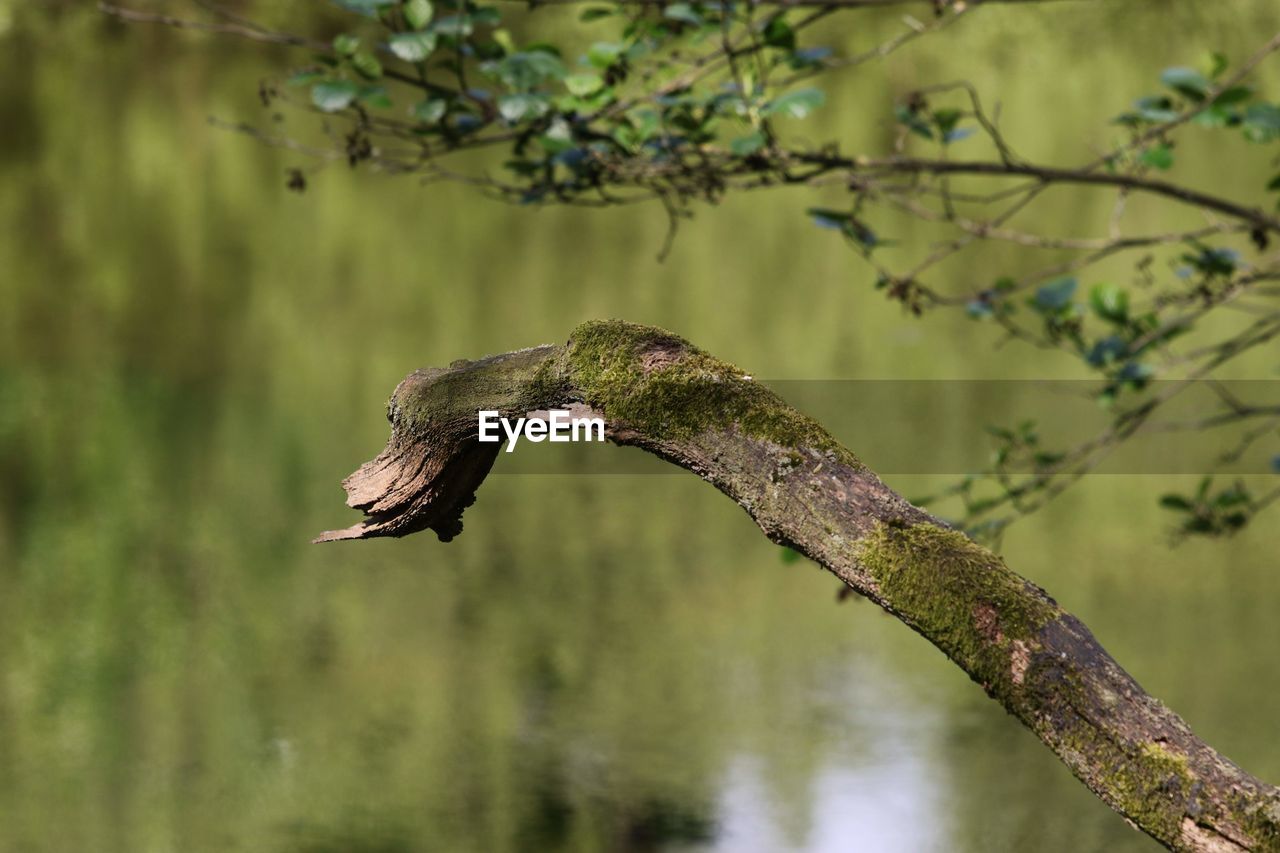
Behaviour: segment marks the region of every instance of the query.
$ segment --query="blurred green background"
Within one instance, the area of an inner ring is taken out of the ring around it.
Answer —
[[[1010,850],[1143,850],[1154,846],[1096,800],[1035,740],[927,643],[867,604],[835,604],[836,581],[807,563],[787,564],[735,505],[690,476],[491,476],[456,542],[429,537],[314,548],[315,532],[351,523],[338,482],[385,442],[384,399],[410,369],[561,339],[582,319],[614,316],[668,327],[765,378],[1074,378],[1076,365],[1050,354],[994,351],[991,329],[945,313],[915,321],[870,288],[870,274],[842,244],[806,221],[804,194],[735,198],[686,225],[665,264],[654,261],[666,225],[660,210],[534,211],[497,206],[466,191],[332,168],[314,175],[305,196],[285,191],[285,168],[306,163],[208,125],[207,117],[260,120],[257,79],[286,67],[291,54],[161,29],[110,25],[85,4],[0,0],[0,844],[3,851]],[[1008,534],[1007,559],[1082,617],[1123,664],[1212,744],[1262,778],[1280,783],[1280,585],[1274,537],[1261,523],[1230,542],[1189,542],[1171,550],[1155,496],[1189,478],[1095,476]],[[1106,122],[1167,67],[1215,48],[1238,60],[1280,24],[1271,0],[1217,4],[1149,1],[990,8],[837,86],[810,134],[884,147],[892,96],[919,84],[968,77],[1003,104],[1004,129],[1034,158],[1074,163],[1110,139]],[[1263,153],[1203,150],[1188,181],[1246,193],[1268,166]],[[962,441],[981,441],[982,411],[917,405],[871,416],[900,420],[905,440],[946,418]],[[1110,209],[1105,196],[1065,193],[1041,213],[1045,229],[1086,234]],[[897,25],[892,13],[828,30],[829,41],[856,50]],[[963,260],[1014,274],[1044,262],[1005,246]],[[256,4],[270,16],[309,15],[321,4]],[[911,247],[912,226],[888,220],[883,230]],[[1274,354],[1240,373],[1274,379]],[[890,478],[911,493],[928,478]]]

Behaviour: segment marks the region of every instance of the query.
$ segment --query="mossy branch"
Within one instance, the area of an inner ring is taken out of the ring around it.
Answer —
[[[393,431],[385,451],[345,480],[349,504],[367,515],[352,528],[324,533],[316,541],[396,536],[431,528],[445,541],[461,532],[461,515],[496,458],[499,446],[477,441],[477,410],[486,409],[517,417],[552,408],[569,408],[603,417],[610,441],[644,448],[699,475],[743,506],[769,538],[804,553],[927,638],[1044,742],[1099,798],[1169,849],[1203,851],[1280,850],[1280,789],[1252,777],[1196,737],[1183,720],[1148,694],[1106,653],[1086,627],[1039,588],[1009,569],[1000,557],[938,521],[891,490],[830,434],[737,368],[660,329],[610,321],[583,324],[563,346],[545,346],[410,374],[395,391],[388,408]]]

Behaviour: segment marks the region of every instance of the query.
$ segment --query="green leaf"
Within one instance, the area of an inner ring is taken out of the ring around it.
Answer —
[[[428,58],[435,51],[438,35],[434,32],[415,32],[411,33],[397,33],[390,37],[389,46],[393,54],[399,58],[408,62],[419,62]]]
[[[335,53],[341,56],[348,57],[354,54],[358,50],[360,41],[358,37],[352,34],[346,33],[336,35],[331,42]]]
[[[1270,130],[1280,130],[1280,107],[1272,104],[1255,104],[1247,110],[1245,118],[1248,123]]]
[[[593,94],[602,88],[604,81],[598,74],[588,72],[566,76],[563,81],[567,90],[575,96],[583,97]]]
[[[311,95],[313,104],[324,112],[337,112],[352,104],[360,90],[354,82],[343,80],[334,80],[315,85],[312,89]]]
[[[1193,118],[1192,122],[1199,126],[1211,128],[1220,128],[1232,126],[1240,123],[1239,112],[1226,105],[1215,103],[1204,109]]]
[[[734,139],[730,143],[730,150],[734,155],[744,157],[752,155],[764,147],[767,141],[763,133],[757,131],[742,137]]]
[[[549,104],[546,98],[542,96],[521,93],[501,96],[498,100],[499,113],[507,121],[514,124],[526,119],[541,117],[549,110]]]
[[[393,107],[393,103],[385,86],[378,85],[376,86],[366,86],[361,89],[358,95],[358,100],[365,105],[372,107],[385,109]]]
[[[1272,191],[1280,191],[1280,173],[1279,173],[1271,179],[1267,185],[1267,190]]]
[[[595,42],[588,50],[587,57],[590,63],[599,68],[608,68],[616,62],[623,52],[623,46],[617,43],[605,42]]]
[[[912,132],[928,140],[934,140],[933,129],[918,112],[905,105],[900,105],[895,108],[895,117],[897,121],[905,126]]]
[[[1055,465],[1059,462],[1066,458],[1066,454],[1061,452],[1051,452],[1043,451],[1034,454],[1033,460],[1037,468],[1042,469]]]
[[[470,16],[463,14],[458,14],[434,19],[429,29],[438,34],[458,38],[465,38],[471,35],[474,29]]]
[[[563,60],[563,52],[555,45],[548,42],[536,42],[527,44],[524,52],[531,53],[543,53],[551,56],[558,60]]]
[[[1129,302],[1129,292],[1113,284],[1097,284],[1090,290],[1090,303],[1095,313],[1101,318],[1109,322],[1122,325],[1128,322]]]
[[[788,51],[794,51],[797,44],[797,39],[793,29],[783,16],[777,16],[769,20],[762,33],[764,43],[768,46]]]
[[[1194,503],[1181,495],[1170,493],[1162,496],[1159,500],[1160,506],[1171,510],[1187,512],[1194,510]]]
[[[590,7],[583,10],[579,16],[579,22],[588,23],[616,14],[616,10],[608,7]]]
[[[1097,341],[1084,356],[1084,360],[1093,367],[1105,367],[1128,355],[1129,345],[1124,339],[1115,335],[1111,335]]]
[[[1180,259],[1188,264],[1194,269],[1207,275],[1223,277],[1233,275],[1239,265],[1240,258],[1238,251],[1229,248],[1201,247],[1198,254],[1183,254]]]
[[[702,18],[691,4],[683,2],[678,2],[665,6],[663,12],[663,16],[668,19],[675,20],[690,24],[696,26],[701,26],[704,22]]]
[[[1032,301],[1032,305],[1038,310],[1045,312],[1057,312],[1068,307],[1071,303],[1078,284],[1076,278],[1066,277],[1049,283],[1038,289]]]
[[[1246,136],[1251,140],[1257,142],[1267,142],[1280,137],[1280,106],[1264,103],[1251,105],[1245,112],[1244,120]]]
[[[1134,104],[1137,111],[1137,116],[1140,120],[1152,123],[1164,123],[1178,119],[1180,114],[1168,97],[1146,97],[1138,99]]]
[[[548,52],[538,50],[518,52],[507,57],[495,64],[488,66],[488,73],[496,75],[508,88],[519,91],[524,91],[539,87],[547,78],[562,79],[565,75],[565,68],[558,57]]]
[[[382,9],[390,7],[395,5],[396,0],[336,0],[337,4],[349,10],[360,14],[369,15],[375,14]]]
[[[1206,98],[1211,85],[1209,81],[1198,71],[1191,68],[1179,67],[1165,69],[1161,76],[1161,81],[1164,85],[1197,102],[1201,102]]]
[[[940,132],[944,135],[948,133],[954,129],[963,115],[960,110],[952,109],[940,109],[933,112],[933,120]]]
[[[1143,164],[1161,170],[1168,170],[1174,164],[1174,158],[1171,147],[1166,143],[1160,143],[1146,149],[1141,155],[1140,160]]]
[[[1210,52],[1204,56],[1201,63],[1201,67],[1209,79],[1216,79],[1228,66],[1228,60],[1224,55],[1218,52]]]
[[[996,425],[989,424],[984,426],[984,430],[993,436],[1006,442],[1012,442],[1016,440],[1016,435],[1012,430]]]
[[[822,228],[843,231],[852,219],[852,215],[846,212],[822,208],[810,208],[806,212],[813,220],[815,224]]]
[[[433,125],[439,122],[447,112],[447,103],[442,99],[429,99],[416,104],[411,111],[412,116],[424,124]]]
[[[1239,85],[1228,88],[1222,92],[1213,99],[1214,104],[1220,106],[1228,106],[1237,104],[1247,100],[1253,96],[1254,92],[1252,87],[1245,85]]]
[[[501,21],[501,14],[497,7],[491,6],[487,6],[481,7],[477,6],[472,9],[468,16],[471,22],[475,26],[497,26]]]
[[[814,224],[822,228],[838,231],[847,238],[860,244],[862,248],[869,251],[881,245],[891,245],[879,239],[876,233],[850,213],[824,208],[808,208],[805,213],[812,218]],[[887,286],[888,282],[882,278],[875,283],[877,289]]]
[[[358,73],[367,78],[373,80],[379,79],[382,75],[382,67],[380,63],[373,54],[363,51],[359,51],[350,60],[352,66]]]
[[[509,56],[518,52],[515,42],[510,32],[505,29],[497,29],[492,34],[495,43],[501,47],[503,54]]]
[[[988,319],[994,315],[994,310],[992,305],[989,301],[982,299],[970,300],[966,305],[966,313],[971,317],[975,319]]]
[[[406,0],[402,10],[406,21],[413,30],[422,30],[430,21],[434,12],[433,6],[430,0]]]
[[[1117,374],[1117,378],[1128,383],[1133,387],[1140,389],[1145,386],[1148,380],[1155,375],[1155,370],[1149,365],[1135,361],[1128,361]]]
[[[296,72],[288,78],[287,85],[292,86],[297,86],[308,85],[323,81],[327,78],[327,74],[323,71],[318,69],[305,69]]]
[[[1250,503],[1251,499],[1249,494],[1241,485],[1237,484],[1217,495],[1212,502],[1212,507],[1221,509]]]
[[[805,88],[785,94],[766,104],[762,111],[763,115],[780,115],[800,119],[807,117],[813,110],[821,106],[825,101],[825,95],[822,91],[815,88]]]
[[[640,142],[645,142],[658,136],[662,131],[662,117],[658,111],[645,107],[629,113],[628,118],[634,129],[636,137]]]
[[[789,547],[784,546],[781,550],[780,555],[780,561],[785,564],[794,564],[803,560],[805,555]]]
[[[539,139],[539,143],[546,152],[553,154],[558,154],[575,146],[572,129],[567,121],[557,116],[551,122],[547,130]]]

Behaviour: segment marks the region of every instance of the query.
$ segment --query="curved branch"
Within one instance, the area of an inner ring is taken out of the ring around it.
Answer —
[[[854,158],[816,154],[792,153],[797,162],[815,166],[818,171],[806,176],[806,180],[831,171],[848,171],[855,174],[870,172],[889,174],[930,174],[937,175],[960,174],[1033,178],[1042,184],[1077,184],[1106,186],[1156,195],[1224,214],[1261,230],[1280,233],[1280,220],[1258,208],[1250,208],[1227,199],[1164,180],[1123,173],[1095,172],[1085,168],[1059,168],[1019,162],[936,160],[902,157],[882,159]]]
[[[497,456],[499,445],[477,441],[477,410],[488,408],[511,418],[556,407],[603,416],[608,437],[617,444],[638,446],[699,475],[741,505],[771,539],[801,551],[928,639],[1034,733],[1102,800],[1169,849],[1203,851],[1280,850],[1280,790],[1247,774],[1196,737],[1183,720],[1145,692],[1103,649],[1085,626],[1036,586],[1010,570],[1000,558],[904,500],[819,426],[734,367],[659,329],[610,321],[584,324],[564,346],[546,346],[414,373],[399,385],[389,405],[392,435],[384,452],[345,480],[349,503],[367,514],[355,527],[322,534],[317,541],[403,535],[430,527],[445,541],[461,532],[461,515]]]

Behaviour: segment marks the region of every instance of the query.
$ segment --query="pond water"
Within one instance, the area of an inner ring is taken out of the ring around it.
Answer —
[[[870,287],[871,276],[840,241],[806,221],[804,194],[732,199],[684,226],[666,263],[656,262],[666,223],[657,208],[588,212],[503,208],[460,188],[326,169],[302,196],[284,189],[285,169],[300,161],[209,125],[207,117],[260,118],[255,82],[288,56],[166,30],[107,26],[83,5],[0,0],[0,849],[6,851],[940,850],[1144,850],[1155,846],[1092,797],[1037,741],[928,644],[865,602],[836,603],[837,582],[808,563],[787,563],[738,508],[690,475],[504,474],[500,463],[452,544],[424,537],[318,547],[307,543],[318,531],[352,523],[338,481],[383,446],[385,397],[408,370],[564,338],[580,320],[610,316],[665,326],[766,379],[1071,379],[1076,366],[1050,354],[996,350],[990,328],[951,315],[912,319]],[[1280,782],[1280,583],[1273,532],[1263,524],[1230,541],[1170,546],[1156,496],[1192,476],[1094,476],[1007,535],[1007,560],[1082,617],[1125,666],[1214,745],[1264,779]],[[1260,0],[1217,11],[1148,3],[1141,12],[1080,3],[990,10],[835,89],[812,132],[883,144],[890,91],[965,75],[1002,98],[1005,128],[1033,158],[1074,162],[1108,137],[1105,122],[1169,66],[1212,48],[1239,58],[1280,25],[1280,9]],[[873,413],[936,441],[944,418],[958,446],[982,441],[983,415],[915,397],[909,411]],[[1059,232],[1085,231],[1110,202],[1070,192],[1041,215]],[[1193,179],[1226,187],[1253,186],[1267,163],[1258,155],[1213,157],[1221,172]],[[1000,274],[1029,268],[1034,261],[1007,247],[967,258]],[[1275,351],[1241,370],[1240,378],[1275,378]],[[869,33],[851,27],[830,33],[845,48],[867,44]],[[916,474],[888,478],[909,494],[938,479]],[[911,226],[888,221],[885,230],[910,243]]]

